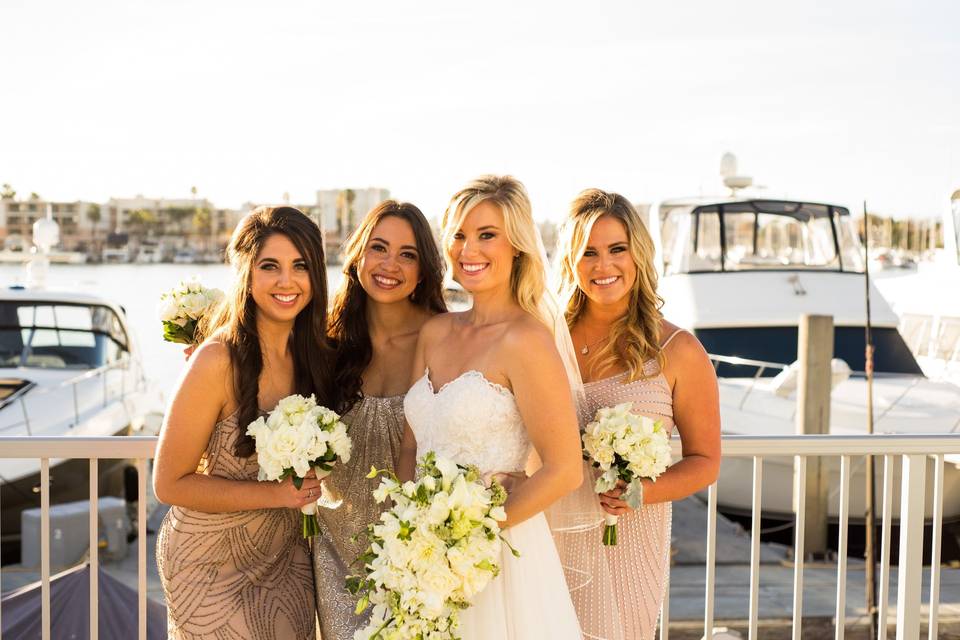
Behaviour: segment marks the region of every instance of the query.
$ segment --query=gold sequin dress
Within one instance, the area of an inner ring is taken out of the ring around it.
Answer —
[[[394,469],[404,428],[403,395],[389,397],[364,397],[342,419],[348,426],[353,448],[350,461],[347,465],[337,466],[325,482],[343,497],[343,503],[336,509],[318,508],[321,532],[313,540],[313,561],[316,589],[316,606],[323,640],[352,640],[354,632],[365,625],[369,612],[361,616],[355,615],[356,598],[348,593],[344,586],[346,576],[358,570],[349,564],[368,547],[362,536],[355,540],[351,539],[365,530],[366,525],[379,519],[383,507],[374,501],[372,494],[380,479],[366,479],[371,467]]]
[[[174,506],[166,514],[158,534],[156,555],[159,573],[168,608],[168,639],[175,640],[312,640],[316,637],[313,579],[307,543],[302,537],[299,510],[282,508],[219,513],[208,513]],[[236,480],[256,480],[258,468],[256,455],[239,459],[233,454],[234,444],[243,432],[234,413],[216,424],[199,471],[210,475]]]

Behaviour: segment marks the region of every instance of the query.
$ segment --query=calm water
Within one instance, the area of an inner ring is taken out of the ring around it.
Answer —
[[[156,313],[158,298],[163,291],[173,287],[183,278],[193,275],[198,276],[205,285],[226,289],[231,285],[232,273],[227,265],[189,265],[169,264],[147,265],[112,265],[50,265],[47,289],[75,291],[97,294],[123,306],[127,312],[128,319],[142,352],[148,374],[159,384],[167,400],[184,365],[182,346],[164,342],[161,337],[161,326]],[[24,280],[23,270],[21,266],[2,264],[0,268],[0,286],[6,287],[15,284],[22,284]],[[329,267],[327,271],[331,292],[338,285],[342,277],[338,267]]]

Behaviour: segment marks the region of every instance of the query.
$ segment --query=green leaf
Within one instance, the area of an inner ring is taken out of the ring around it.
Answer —
[[[300,490],[303,484],[304,479],[294,475],[292,482],[297,490]]]

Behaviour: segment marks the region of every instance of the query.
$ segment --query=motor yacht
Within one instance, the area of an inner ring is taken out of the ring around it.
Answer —
[[[140,350],[123,309],[102,296],[74,292],[49,290],[44,286],[47,263],[46,253],[58,232],[52,220],[44,220],[34,227],[35,242],[39,231],[48,238],[39,242],[37,256],[28,270],[28,287],[19,285],[0,290],[0,437],[155,435],[158,431],[163,409],[160,389],[146,378]],[[21,510],[40,506],[39,459],[0,459],[0,525],[3,559],[18,558]],[[50,478],[51,504],[88,499],[88,464],[85,460],[51,460]],[[133,467],[127,460],[100,460],[100,495],[124,495],[125,477]]]
[[[834,326],[834,359],[830,416],[830,434],[867,434],[867,384],[865,370],[866,288],[862,247],[847,208],[822,202],[734,196],[667,200],[651,206],[648,223],[656,246],[665,317],[694,333],[711,355],[718,373],[723,433],[759,435],[795,434],[798,325],[802,314],[832,315]],[[899,332],[897,316],[872,282],[870,292],[874,357],[874,433],[960,433],[960,388],[927,378]],[[792,519],[793,458],[765,458],[763,517]],[[752,460],[729,458],[723,462],[718,488],[718,505],[728,513],[751,513]],[[944,520],[960,520],[960,458],[946,461]],[[861,458],[851,481],[851,520],[863,519],[865,482]],[[829,513],[836,519],[839,506],[839,460],[827,459],[830,480]],[[927,517],[932,515],[932,496],[928,494]],[[899,513],[899,495],[894,496],[895,515]],[[899,490],[899,470],[893,484]]]

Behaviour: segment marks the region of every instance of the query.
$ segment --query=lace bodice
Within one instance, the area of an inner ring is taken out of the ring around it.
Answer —
[[[464,373],[434,391],[428,372],[412,386],[405,399],[404,406],[406,418],[417,439],[418,456],[432,450],[459,463],[476,465],[483,473],[523,471],[531,446],[514,397],[509,389],[489,381],[478,371],[472,370]]]

